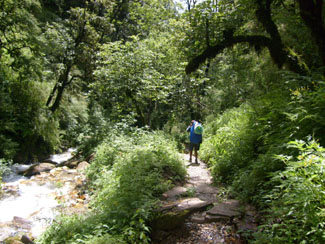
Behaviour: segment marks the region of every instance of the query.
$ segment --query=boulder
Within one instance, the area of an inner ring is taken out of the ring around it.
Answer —
[[[26,219],[16,216],[14,216],[12,221],[13,225],[21,229],[30,230],[32,226],[32,222]]]
[[[79,171],[81,171],[87,168],[90,164],[88,162],[84,161],[83,161],[79,163],[76,169]]]
[[[32,238],[30,238],[26,235],[22,235],[21,240],[22,243],[27,244],[33,244],[34,242],[30,239]]]
[[[21,174],[28,177],[39,174],[42,172],[48,172],[55,168],[55,165],[50,163],[37,163],[39,164],[34,164],[32,165],[24,171]]]

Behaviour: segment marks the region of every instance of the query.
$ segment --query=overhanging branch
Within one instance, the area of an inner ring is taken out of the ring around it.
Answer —
[[[186,67],[186,73],[189,74],[193,72],[197,69],[198,69],[199,65],[203,63],[208,59],[210,58],[214,58],[217,54],[221,53],[224,49],[228,48],[240,43],[247,43],[252,46],[261,47],[259,48],[267,47],[270,49],[272,44],[270,38],[263,36],[256,35],[253,35],[249,36],[235,36],[225,40],[216,45],[206,48],[204,52],[191,60]]]

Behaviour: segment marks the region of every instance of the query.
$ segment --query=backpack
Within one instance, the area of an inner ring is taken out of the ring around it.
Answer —
[[[201,124],[197,122],[194,124],[194,133],[197,134],[203,134],[203,128],[202,124]]]

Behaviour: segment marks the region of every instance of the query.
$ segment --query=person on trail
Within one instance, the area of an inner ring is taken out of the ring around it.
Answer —
[[[200,145],[202,142],[202,137],[203,129],[202,125],[198,121],[192,120],[186,131],[191,133],[190,134],[189,139],[190,137],[190,146],[189,148],[190,152],[189,161],[191,164],[192,160],[192,154],[194,148],[195,164],[199,164],[198,161],[198,153],[200,146]]]

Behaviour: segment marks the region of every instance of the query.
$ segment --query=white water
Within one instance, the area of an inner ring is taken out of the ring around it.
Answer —
[[[51,155],[50,160],[53,162],[59,163],[58,164],[66,161],[70,159],[71,157],[72,159],[72,153],[77,151],[75,150],[77,149],[71,148],[69,149],[68,150],[68,151],[61,154],[59,154]]]
[[[4,197],[0,200],[0,243],[8,237],[21,231],[32,234],[32,236],[37,237],[41,234],[59,212],[58,207],[63,206],[56,199],[56,197],[66,194],[71,190],[71,185],[68,179],[63,183],[53,178],[61,172],[62,172],[62,168],[56,168],[50,172],[52,173],[46,173],[39,176],[28,178],[21,176],[14,172],[8,175],[3,178],[4,183],[3,188],[7,192]],[[71,153],[75,150],[70,150],[67,152],[62,154],[62,158],[60,155],[53,155],[50,160],[60,163],[65,161],[72,157]],[[14,166],[12,169],[18,171],[29,166]],[[17,224],[17,219],[23,221]]]
[[[14,220],[14,217],[18,217],[22,218],[31,222],[30,226],[31,226],[30,232],[35,236],[38,236],[43,230],[50,221],[54,218],[55,214],[56,213],[52,210],[59,205],[54,196],[55,190],[50,184],[40,185],[36,182],[31,182],[27,184],[21,184],[22,180],[17,181],[12,186],[18,185],[19,188],[18,192],[19,196],[11,196],[0,201],[0,207],[1,211],[0,218],[0,224],[4,224]],[[0,236],[0,240],[6,237],[2,234],[8,235],[8,233],[2,233]],[[13,228],[10,232],[10,234],[14,234],[17,231]]]

